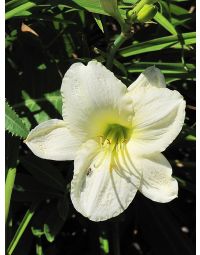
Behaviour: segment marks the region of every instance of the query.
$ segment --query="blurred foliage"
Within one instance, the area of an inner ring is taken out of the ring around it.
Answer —
[[[51,118],[61,118],[61,109],[62,103],[59,90],[63,76],[72,63],[79,62],[86,63],[92,59],[105,63],[109,46],[120,32],[120,25],[102,9],[99,0],[86,1],[82,0],[35,0],[31,1],[23,0],[6,1],[6,37],[5,41],[6,51],[6,98],[9,105],[6,103],[6,139],[6,168],[9,178],[11,169],[16,169],[16,175],[7,223],[6,240],[9,254],[23,255],[96,254],[108,254],[191,255],[195,255],[195,118],[196,114],[195,97],[195,1],[189,0],[160,0],[157,6],[159,10],[153,21],[133,26],[134,33],[133,37],[127,40],[116,54],[113,71],[128,87],[147,66],[154,65],[161,69],[166,78],[167,84],[170,88],[178,90],[184,97],[187,103],[185,124],[182,131],[174,143],[166,150],[165,154],[173,167],[173,172],[179,183],[179,198],[168,204],[160,204],[152,202],[138,193],[131,205],[122,215],[106,222],[98,223],[91,222],[83,217],[74,210],[69,198],[70,184],[73,173],[73,162],[56,162],[40,159],[34,156],[23,143],[20,137],[25,138],[28,131],[39,123]],[[131,9],[136,0],[124,0],[119,2],[119,12],[125,19],[127,10]]]

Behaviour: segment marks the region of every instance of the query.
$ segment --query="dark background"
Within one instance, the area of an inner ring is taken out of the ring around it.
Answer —
[[[185,125],[180,135],[168,148],[164,154],[173,166],[173,173],[179,182],[179,197],[171,202],[166,204],[156,203],[146,198],[138,192],[135,198],[126,211],[117,217],[101,223],[96,223],[88,220],[75,211],[69,197],[70,184],[73,174],[73,162],[55,162],[36,158],[20,139],[6,132],[6,164],[7,168],[17,163],[17,171],[6,234],[7,244],[9,244],[21,221],[28,208],[34,212],[33,217],[28,225],[13,254],[18,255],[72,255],[81,254],[85,255],[108,254],[106,248],[102,248],[102,240],[109,243],[109,254],[122,255],[132,254],[137,255],[195,255],[195,141],[190,137],[195,135],[195,70],[190,70],[177,75],[172,71],[166,71],[168,67],[163,67],[163,72],[168,82],[169,88],[178,90],[184,97],[187,103]],[[105,61],[105,53],[109,44],[113,41],[114,36],[120,32],[118,24],[112,17],[100,15],[106,33],[100,30],[95,21],[93,14],[76,5],[77,11],[66,12],[72,7],[63,10],[57,5],[45,6],[51,1],[41,1],[44,6],[32,9],[30,16],[21,16],[6,20],[6,99],[24,121],[29,128],[49,118],[61,118],[61,101],[59,97],[59,91],[63,75],[72,63],[79,61],[86,63],[90,60],[95,58],[103,62]],[[136,63],[141,62],[183,63],[190,64],[195,64],[195,48],[193,44],[189,49],[167,47],[161,50],[144,53],[125,58],[117,53],[116,58],[121,65],[115,65],[112,72],[128,86],[133,82],[144,68]],[[175,4],[191,12],[186,15],[164,10],[163,15],[175,22],[173,18],[181,22],[175,26],[179,34],[195,31],[195,1],[167,1],[168,4]],[[143,42],[155,38],[170,36],[169,32],[158,24],[136,25],[134,37],[128,40],[122,47],[130,46],[133,41]],[[44,171],[49,171],[50,175],[64,183],[64,188],[57,187],[53,180],[47,178]],[[37,36],[30,32],[21,32],[21,26],[24,22],[40,36]],[[132,73],[127,71],[132,64],[139,71]],[[44,99],[47,92],[51,100]],[[52,99],[52,95],[56,95],[56,100]]]

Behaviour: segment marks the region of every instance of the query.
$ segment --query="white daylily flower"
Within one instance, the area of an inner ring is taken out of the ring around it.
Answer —
[[[126,209],[133,199],[138,189],[147,197],[158,202],[168,202],[177,197],[178,189],[177,181],[171,176],[172,170],[168,160],[160,153],[174,140],[181,130],[184,122],[185,112],[185,102],[179,93],[166,88],[164,77],[158,69],[154,67],[147,68],[132,85],[128,88],[101,64],[95,61],[90,61],[87,66],[77,62],[71,66],[65,75],[62,84],[61,91],[63,98],[63,120],[50,120],[40,124],[32,130],[25,141],[34,154],[42,158],[56,160],[74,160],[74,175],[71,185],[71,197],[74,207],[83,215],[94,221],[102,221],[118,215]]]

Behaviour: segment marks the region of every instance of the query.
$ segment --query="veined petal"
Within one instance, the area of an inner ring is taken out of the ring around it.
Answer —
[[[149,67],[142,73],[140,75],[135,82],[134,82],[128,87],[128,91],[132,91],[137,88],[139,87],[148,86],[152,86],[160,88],[165,88],[166,86],[164,75],[161,73],[160,69],[159,69],[154,66],[150,67]]]
[[[64,121],[55,119],[51,119],[40,124],[33,129],[32,129],[27,138],[24,142],[25,142],[35,155],[41,158],[53,160],[74,160],[75,154],[78,149],[80,145],[80,141],[76,137],[71,134]]]
[[[133,164],[129,162],[129,159],[124,159],[124,155],[114,156],[110,152],[98,149],[98,145],[93,147],[93,151],[88,148],[88,143],[85,144],[77,154],[75,161],[75,165],[74,176],[71,185],[71,196],[72,202],[77,211],[78,211],[83,215],[94,221],[103,221],[118,215],[126,209],[133,199],[140,185],[140,176],[134,168],[133,170]]]
[[[61,91],[63,98],[63,118],[76,133],[78,135],[86,141],[96,135],[99,135],[108,123],[118,123],[123,125],[127,125],[127,119],[131,113],[129,104],[130,100],[124,99],[127,89],[123,83],[114,76],[114,74],[107,69],[100,63],[96,61],[90,61],[86,66],[81,63],[74,63],[65,74],[62,84]]]
[[[172,142],[177,136],[181,130],[184,123],[185,113],[185,102],[179,92],[170,90],[166,88],[159,88],[150,85],[139,87],[129,92],[132,96],[134,112],[135,114],[133,120],[133,135],[128,145],[129,149],[132,147],[132,152],[138,154],[147,154],[157,152],[161,152],[165,150]]]
[[[178,196],[178,184],[176,180],[171,176],[172,172],[172,170],[171,166],[165,157],[160,153],[156,154],[152,154],[147,157],[143,158],[139,158],[134,162],[137,167],[142,173],[141,185],[139,189],[142,193],[144,195],[148,198],[154,201],[162,203],[168,202],[172,200]]]

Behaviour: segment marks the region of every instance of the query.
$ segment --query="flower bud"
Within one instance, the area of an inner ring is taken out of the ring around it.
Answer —
[[[137,17],[137,21],[140,21],[138,22],[143,23],[150,20],[156,15],[157,11],[157,7],[153,5],[145,4],[142,9],[138,12]]]

